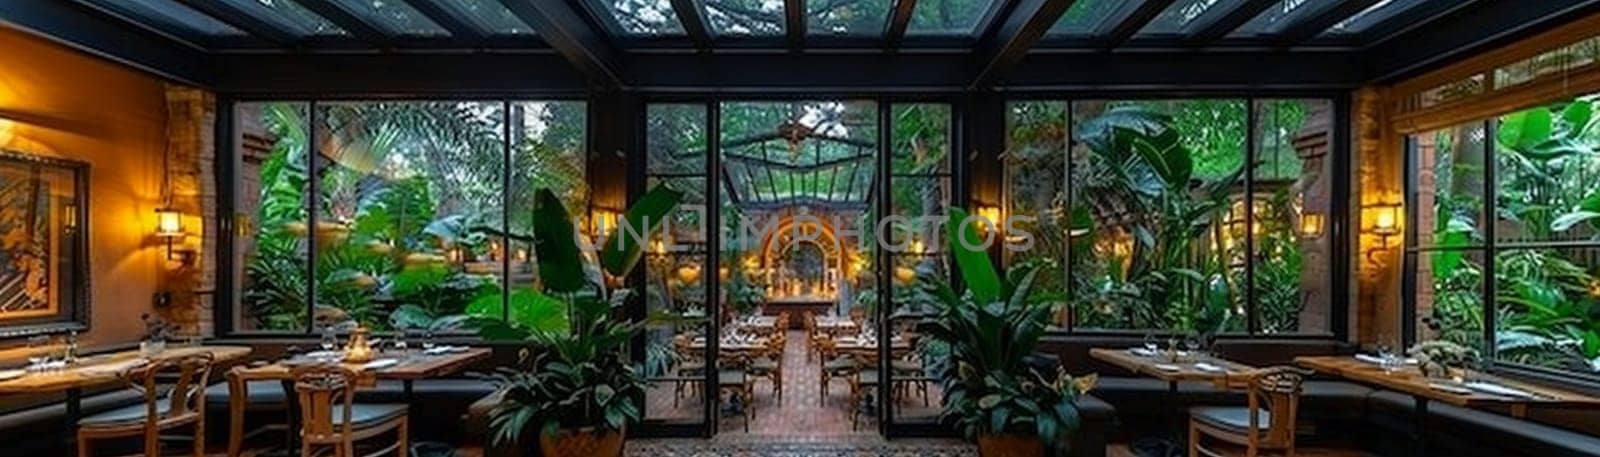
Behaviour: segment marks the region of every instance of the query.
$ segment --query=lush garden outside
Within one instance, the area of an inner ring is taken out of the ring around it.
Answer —
[[[533,225],[532,196],[537,188],[557,189],[567,206],[585,209],[587,200],[584,176],[585,104],[581,102],[431,102],[240,104],[239,116],[259,123],[269,135],[253,143],[240,162],[242,212],[252,216],[253,236],[240,239],[245,259],[239,323],[240,330],[305,332],[307,327],[364,325],[379,329],[446,330],[473,306],[480,313],[500,314],[506,289],[514,304],[537,299],[535,266],[529,234]]]
[[[1325,100],[1182,99],[1117,101],[1032,101],[1012,103],[1008,111],[1007,189],[1010,214],[1038,218],[1031,231],[1038,242],[1033,251],[1013,254],[1010,262],[1038,262],[1048,266],[1040,276],[1040,289],[1060,307],[1056,325],[1071,328],[1218,333],[1245,332],[1326,334],[1331,332],[1328,241],[1321,227],[1329,211],[1331,158],[1327,154],[1331,133],[1331,103]]]
[[[1600,372],[1600,185],[1600,128],[1595,127],[1596,96],[1587,96],[1417,135],[1409,138],[1417,241],[1410,251],[1416,256],[1416,283],[1411,300],[1419,320],[1419,339],[1442,339],[1475,348],[1504,362],[1590,373]],[[1490,276],[1494,286],[1491,301],[1486,299]]]

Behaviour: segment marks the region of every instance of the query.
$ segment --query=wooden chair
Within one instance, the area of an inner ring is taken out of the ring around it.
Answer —
[[[782,404],[784,388],[783,379],[783,363],[786,344],[786,336],[782,332],[768,338],[767,347],[748,364],[747,371],[751,377],[769,380],[773,387],[773,391],[780,405]]]
[[[1272,367],[1253,372],[1244,378],[1243,383],[1247,389],[1247,407],[1198,407],[1190,409],[1189,457],[1227,455],[1202,443],[1202,437],[1244,447],[1246,457],[1255,457],[1263,451],[1277,452],[1287,457],[1294,457],[1298,403],[1304,379],[1310,373],[1291,367]]]
[[[876,368],[879,360],[876,356],[856,356],[857,363],[860,368],[855,371],[854,376],[850,378],[851,382],[850,403],[850,411],[852,426],[852,431],[856,430],[865,399],[873,392],[882,380],[881,372]]]
[[[158,360],[132,369],[122,374],[135,390],[141,391],[144,397],[143,403],[100,413],[82,418],[78,424],[77,438],[78,456],[85,457],[92,455],[91,444],[93,440],[142,436],[144,453],[148,456],[160,456],[160,431],[186,426],[193,426],[193,456],[203,457],[205,453],[205,391],[214,359],[210,353],[202,353]]]
[[[356,457],[354,443],[392,432],[396,434],[396,442],[364,456],[393,454],[399,457],[406,457],[409,451],[408,421],[407,406],[402,404],[354,404],[356,386],[361,374],[346,366],[329,364],[300,367],[293,370],[294,388],[301,411],[301,456],[312,456],[315,448],[332,447],[336,457]]]
[[[679,334],[672,339],[677,360],[673,369],[674,373],[669,377],[674,383],[674,408],[678,407],[686,386],[703,390],[705,376],[706,364],[702,351],[692,350],[692,335],[684,334]]]
[[[834,379],[851,379],[860,369],[860,365],[855,358],[847,354],[839,354],[837,347],[837,342],[830,338],[818,339],[818,352],[822,365],[819,371],[819,383],[820,387],[819,400],[819,405],[825,404],[829,392],[830,382]]]

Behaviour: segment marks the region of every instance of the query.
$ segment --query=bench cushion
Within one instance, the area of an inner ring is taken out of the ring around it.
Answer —
[[[1498,413],[1467,408],[1430,401],[1426,422],[1430,434],[1451,436],[1449,440],[1430,438],[1430,444],[1450,444],[1474,451],[1474,455],[1581,456],[1600,456],[1600,437],[1593,436]],[[1411,395],[1390,391],[1379,391],[1369,397],[1373,410],[1398,416],[1408,426],[1415,409],[1415,400]]]

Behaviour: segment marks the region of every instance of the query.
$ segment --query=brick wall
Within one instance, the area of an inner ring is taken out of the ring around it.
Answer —
[[[216,288],[216,259],[218,235],[215,224],[205,222],[217,220],[217,192],[214,175],[215,151],[214,125],[216,120],[215,101],[211,93],[188,87],[170,85],[166,87],[167,110],[167,166],[166,177],[169,181],[170,205],[185,215],[183,222],[187,236],[175,243],[174,251],[193,253],[169,259],[162,277],[162,289],[171,294],[169,305],[157,311],[181,328],[180,332],[185,335],[216,335],[213,327],[212,298]]]

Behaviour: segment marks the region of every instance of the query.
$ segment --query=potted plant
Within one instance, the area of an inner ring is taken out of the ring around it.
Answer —
[[[1024,264],[1001,279],[985,250],[969,248],[982,241],[973,224],[960,223],[968,217],[964,211],[954,209],[946,226],[947,237],[958,268],[968,287],[959,295],[946,284],[933,281],[927,285],[941,307],[939,314],[928,330],[928,336],[950,348],[948,362],[937,372],[946,394],[944,417],[955,424],[968,439],[976,439],[981,457],[1031,457],[1066,451],[1079,425],[1078,397],[1092,388],[1097,379],[1094,375],[1075,379],[1059,367],[1052,373],[1042,373],[1028,361],[1035,352],[1050,320],[1051,307],[1032,297],[1032,285],[1038,270],[1033,264]],[[969,243],[959,243],[957,236],[965,236]]]
[[[156,355],[164,351],[168,340],[176,334],[176,327],[161,317],[147,313],[141,315],[141,320],[145,326],[145,337],[140,343],[139,349],[141,356],[148,357]]]
[[[490,428],[496,444],[528,447],[537,442],[546,457],[621,456],[626,425],[639,419],[647,381],[642,370],[634,365],[625,351],[643,324],[617,317],[615,311],[629,296],[628,290],[608,290],[598,271],[622,278],[643,258],[639,240],[648,239],[680,201],[683,194],[658,185],[624,215],[631,227],[644,234],[636,239],[613,229],[598,253],[599,269],[593,266],[597,256],[583,255],[576,243],[572,220],[554,193],[543,189],[536,194],[533,240],[544,291],[515,291],[509,300],[477,300],[470,308],[471,314],[495,316],[473,319],[483,337],[494,340],[518,340],[531,345],[523,350],[519,366],[501,369],[496,377],[501,399],[489,413]],[[503,302],[510,302],[512,319],[501,322],[497,317]]]
[[[1449,341],[1436,340],[1419,343],[1406,351],[1408,355],[1416,359],[1420,370],[1425,377],[1436,379],[1453,379],[1454,369],[1469,366],[1478,356],[1476,350]]]

